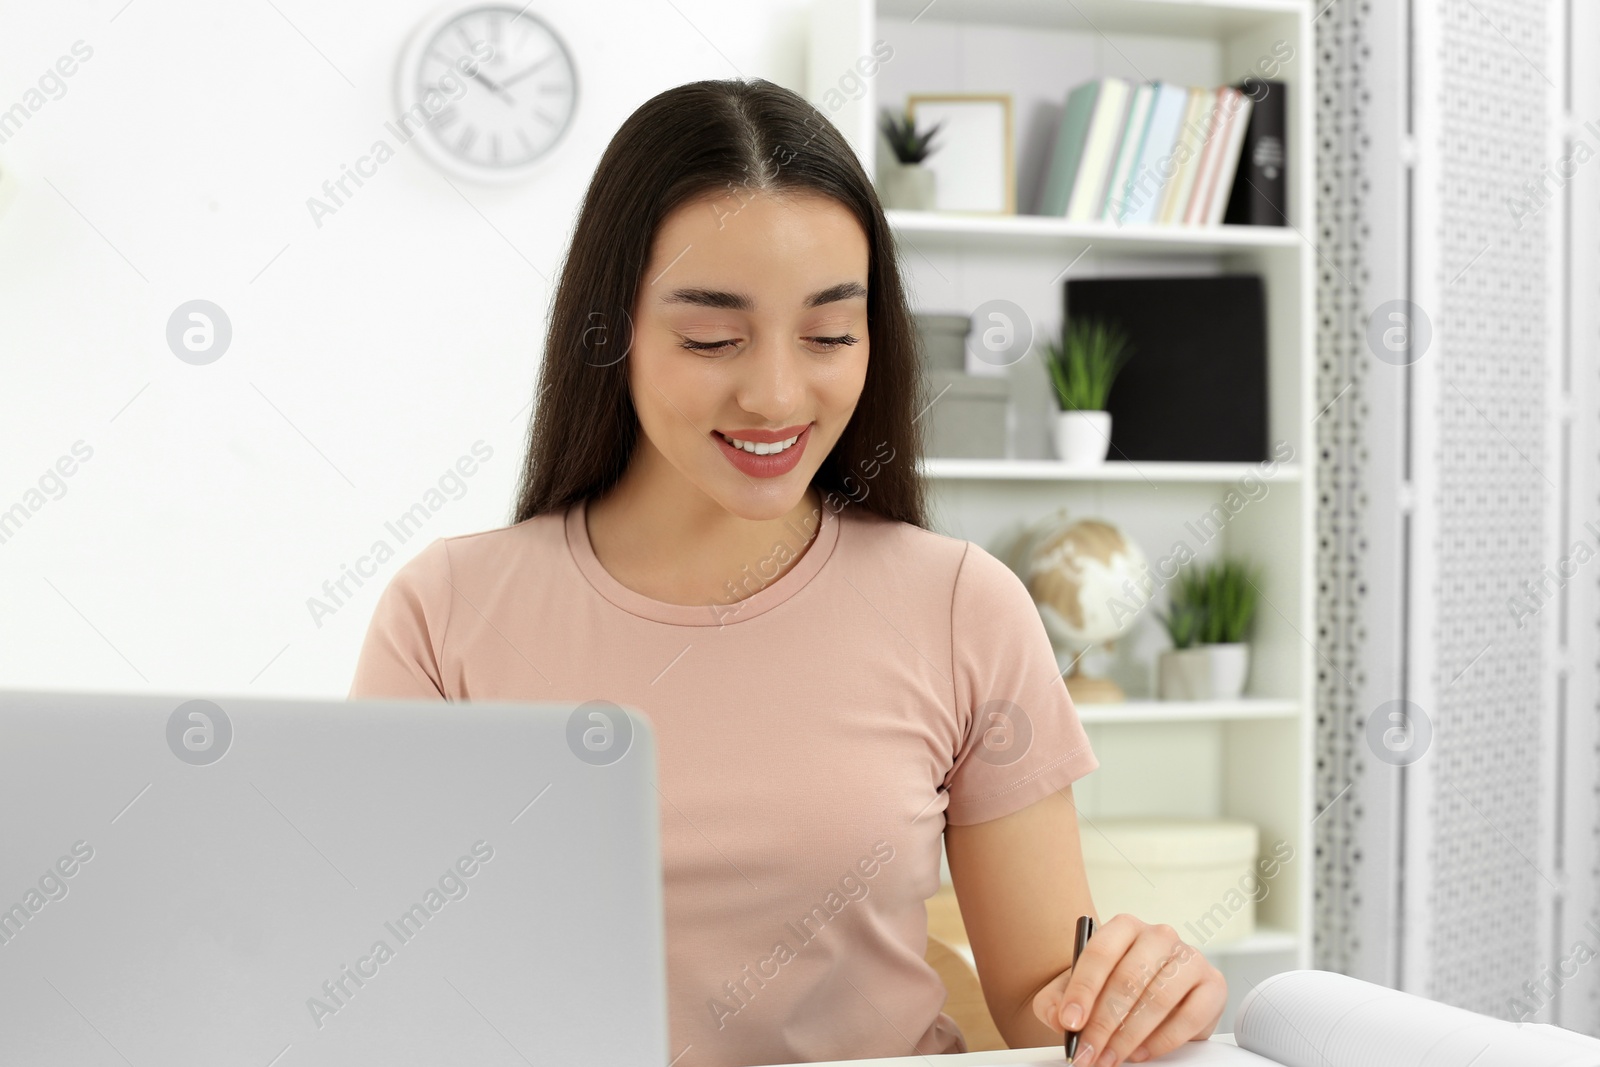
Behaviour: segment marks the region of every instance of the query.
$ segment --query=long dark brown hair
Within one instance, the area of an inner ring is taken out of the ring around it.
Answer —
[[[518,522],[601,495],[622,477],[640,430],[627,376],[626,351],[631,339],[631,315],[659,224],[676,207],[703,195],[807,192],[828,196],[855,214],[869,242],[868,365],[861,395],[852,418],[811,482],[834,511],[847,504],[927,529],[924,488],[918,465],[923,443],[917,420],[925,401],[914,326],[903,290],[894,241],[875,191],[851,147],[822,112],[797,94],[765,79],[700,80],[664,91],[637,108],[610,141],[589,184],[555,291],[513,522]]]

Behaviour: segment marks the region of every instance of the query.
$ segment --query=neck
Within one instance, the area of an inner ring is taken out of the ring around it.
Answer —
[[[794,506],[776,509],[770,517],[749,519],[732,513],[690,483],[645,440],[618,484],[586,506],[588,533],[597,559],[619,582],[647,596],[669,603],[724,605],[748,598],[786,573],[809,548],[824,518],[821,493],[810,485]]]

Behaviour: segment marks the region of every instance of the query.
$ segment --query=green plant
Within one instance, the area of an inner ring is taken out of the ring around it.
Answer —
[[[1260,573],[1235,559],[1180,571],[1177,588],[1172,595],[1170,612],[1158,616],[1176,648],[1185,648],[1195,644],[1230,643],[1245,641],[1252,627],[1259,597],[1256,583]]]
[[[1259,576],[1237,561],[1228,560],[1208,568],[1206,576],[1208,610],[1211,615],[1208,642],[1241,642],[1247,636],[1253,623],[1257,607],[1258,591],[1254,579]]]
[[[1068,321],[1059,342],[1053,339],[1045,342],[1042,358],[1047,365],[1060,409],[1064,411],[1103,411],[1113,381],[1132,354],[1127,336],[1118,325],[1094,319]]]
[[[921,163],[934,149],[931,142],[933,136],[944,123],[939,122],[924,131],[917,131],[912,117],[907,113],[902,120],[898,120],[886,107],[883,111],[883,132],[897,159],[903,164]]]
[[[1193,604],[1175,603],[1167,614],[1156,614],[1166,630],[1174,648],[1179,649],[1189,648],[1195,644],[1203,624],[1203,613]]]

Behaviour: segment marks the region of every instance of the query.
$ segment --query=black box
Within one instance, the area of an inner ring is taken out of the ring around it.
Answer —
[[[1069,279],[1063,289],[1067,321],[1095,317],[1120,325],[1130,339],[1132,353],[1112,385],[1106,404],[1112,420],[1109,460],[1258,462],[1268,459],[1267,362],[1264,288],[1260,276],[1252,273],[1203,276]]]

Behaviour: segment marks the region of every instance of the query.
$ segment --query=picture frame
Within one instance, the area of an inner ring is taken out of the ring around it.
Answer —
[[[1007,93],[907,94],[906,111],[920,130],[942,121],[933,151],[923,163],[936,173],[935,210],[988,215],[1015,215],[1016,209],[1013,98]]]

